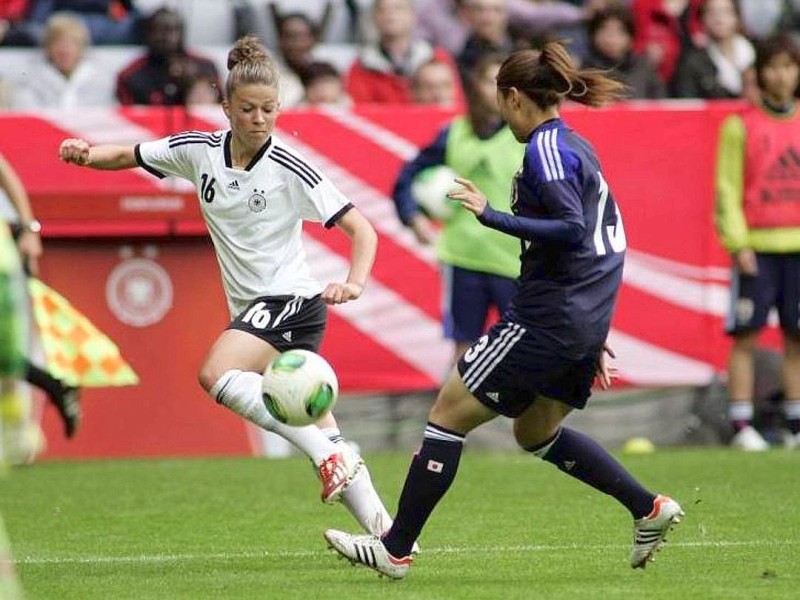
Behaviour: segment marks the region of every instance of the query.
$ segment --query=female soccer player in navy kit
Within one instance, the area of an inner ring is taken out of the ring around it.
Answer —
[[[332,415],[328,415],[317,426],[290,427],[277,422],[265,408],[261,392],[262,374],[267,364],[281,352],[293,348],[318,350],[326,323],[326,304],[338,304],[357,299],[364,290],[374,259],[378,239],[371,225],[323,174],[273,132],[279,110],[277,70],[256,38],[248,36],[237,41],[228,57],[229,72],[223,109],[230,122],[231,130],[212,133],[191,131],[134,146],[90,145],[83,140],[69,139],[62,142],[59,155],[64,161],[97,169],[122,169],[140,166],[155,176],[175,175],[187,179],[197,187],[199,203],[215,248],[233,321],[211,348],[198,375],[202,387],[219,403],[266,430],[276,432],[303,450],[317,467],[323,486],[322,501],[332,502],[340,497],[365,530],[381,534],[391,522],[359,456],[344,443]],[[346,281],[321,285],[311,277],[301,241],[303,219],[340,228],[351,240],[351,265]]]
[[[392,528],[381,538],[329,530],[324,534],[331,547],[355,563],[363,564],[393,578],[404,578],[411,565],[411,548],[432,511],[447,491],[455,477],[466,433],[501,414],[513,418],[515,439],[522,448],[594,488],[614,497],[629,510],[634,520],[634,545],[630,561],[632,568],[644,568],[663,541],[670,527],[683,516],[682,508],[670,498],[647,491],[597,443],[585,435],[561,425],[570,410],[585,407],[595,375],[605,387],[611,379],[603,355],[622,272],[626,242],[620,213],[591,145],[560,120],[559,107],[564,98],[595,107],[620,97],[622,86],[596,70],[577,70],[563,46],[551,41],[538,53],[529,50],[517,52],[504,61],[496,79],[501,113],[519,142],[526,144],[525,157],[512,185],[512,215],[494,210],[471,181],[456,179],[463,188],[450,194],[486,226],[520,238],[522,264],[517,294],[500,322],[466,351],[440,392],[430,415],[421,448],[413,457]]]

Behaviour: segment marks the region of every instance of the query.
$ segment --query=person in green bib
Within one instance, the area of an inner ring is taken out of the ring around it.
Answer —
[[[441,130],[431,144],[424,148],[402,168],[392,193],[399,219],[413,231],[420,244],[436,244],[437,256],[441,264],[443,301],[443,323],[445,336],[454,342],[454,362],[484,331],[491,309],[495,308],[502,315],[516,289],[516,280],[520,272],[520,247],[519,240],[498,231],[484,227],[467,211],[457,207],[438,232],[427,215],[417,205],[412,193],[413,180],[424,170],[445,164],[461,177],[471,180],[485,193],[491,205],[498,210],[510,212],[511,183],[522,159],[524,151],[500,116],[496,101],[496,76],[505,57],[501,54],[487,54],[476,63],[464,81],[468,110],[466,114],[456,117]]]

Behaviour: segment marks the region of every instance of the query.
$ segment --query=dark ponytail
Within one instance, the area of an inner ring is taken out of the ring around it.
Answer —
[[[601,106],[625,97],[627,89],[624,84],[608,76],[605,71],[594,69],[579,69],[563,45],[558,42],[547,42],[540,51],[524,50],[513,53],[503,63],[497,76],[497,87],[504,93],[511,88],[515,88],[526,95],[541,109],[559,105],[565,98],[589,106]]]

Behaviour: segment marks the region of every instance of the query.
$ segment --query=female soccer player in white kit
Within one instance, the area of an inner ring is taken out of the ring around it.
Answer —
[[[281,424],[268,413],[261,398],[261,375],[270,361],[289,348],[318,349],[326,324],[326,304],[338,304],[357,299],[362,294],[376,254],[377,237],[371,225],[320,171],[273,133],[279,109],[277,70],[256,38],[249,35],[237,41],[228,56],[228,73],[223,108],[231,130],[212,133],[191,131],[134,146],[92,145],[80,139],[66,139],[59,148],[62,161],[106,171],[140,166],[160,179],[169,174],[187,179],[197,187],[199,203],[216,251],[232,322],[211,347],[198,374],[202,387],[217,401],[258,426],[281,435],[306,453],[317,467],[323,487],[322,500],[329,503],[340,498],[365,529],[380,534],[392,523],[361,460],[344,442],[331,414],[316,426],[292,427]],[[303,220],[325,223],[325,228],[336,226],[351,239],[351,263],[346,282],[322,285],[311,277],[301,240]]]

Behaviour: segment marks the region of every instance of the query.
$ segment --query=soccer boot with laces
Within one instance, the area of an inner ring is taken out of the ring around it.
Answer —
[[[632,568],[645,568],[648,562],[652,560],[655,553],[665,541],[666,535],[674,525],[680,522],[684,513],[679,504],[667,496],[658,495],[654,502],[653,509],[649,515],[634,521],[634,536],[633,547],[630,562]]]
[[[329,529],[323,535],[331,548],[355,565],[364,565],[392,579],[402,579],[407,575],[413,560],[412,556],[397,558],[391,555],[379,537],[368,534],[350,534],[339,530]]]
[[[329,504],[333,503],[340,499],[341,494],[347,486],[357,474],[364,462],[358,457],[348,457],[346,452],[339,452],[328,456],[317,468],[317,472],[323,488],[321,495],[322,501]]]

